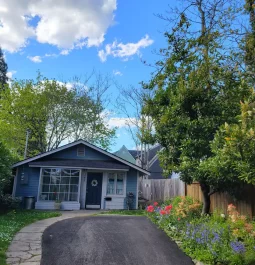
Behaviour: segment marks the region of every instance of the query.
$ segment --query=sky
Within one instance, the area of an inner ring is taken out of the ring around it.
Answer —
[[[105,75],[111,75],[117,84],[123,87],[138,86],[140,82],[149,80],[153,69],[143,64],[142,60],[152,63],[160,58],[154,52],[167,45],[163,33],[167,29],[166,22],[158,18],[155,14],[164,14],[168,7],[176,2],[172,0],[138,0],[31,0],[0,0],[0,45],[3,49],[8,67],[8,76],[14,79],[32,79],[36,78],[38,70],[49,79],[55,79],[68,82],[75,76],[83,76],[90,73],[93,69]],[[119,92],[114,84],[109,91],[112,101],[110,109],[109,125],[113,127],[118,126],[115,143],[110,149],[116,152],[124,143],[129,149],[133,149],[135,145],[127,131],[125,123],[125,116],[119,113],[116,102]]]

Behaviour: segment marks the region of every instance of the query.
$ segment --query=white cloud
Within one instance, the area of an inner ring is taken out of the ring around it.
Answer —
[[[123,127],[128,127],[128,125],[131,125],[129,126],[134,127],[135,118],[129,118],[131,119],[126,118],[112,117],[108,120],[108,125],[113,128],[114,127],[122,128]]]
[[[12,71],[8,71],[7,74],[6,74],[9,79],[12,79],[13,75],[17,73],[17,71],[13,70]]]
[[[42,60],[41,56],[32,56],[34,57],[30,56],[26,57],[35,63],[41,63],[42,61]]]
[[[64,50],[63,50],[59,53],[62,55],[68,55],[70,52],[71,51],[66,49]]]
[[[95,1],[85,0],[74,1],[68,0],[27,0],[23,1],[11,0],[0,0],[0,42],[3,49],[11,52],[15,52],[28,44],[28,40],[32,37],[41,43],[46,43],[56,46],[61,49],[67,49],[80,48],[84,46],[90,47],[93,46],[99,46],[104,40],[104,36],[107,30],[114,22],[114,12],[117,7],[117,0],[93,0]],[[37,23],[28,23],[36,17]]]
[[[117,76],[122,76],[123,74],[118,70],[113,70],[113,74]]]
[[[105,50],[101,50],[98,52],[98,56],[99,56],[101,61],[104,62],[106,61],[108,56],[119,57],[124,59],[125,60],[129,59],[127,58],[129,57],[140,53],[140,48],[145,48],[151,45],[154,41],[150,39],[149,35],[146,35],[145,37],[140,40],[136,43],[126,43],[128,44],[119,43],[115,40],[112,44],[108,44],[105,46]]]

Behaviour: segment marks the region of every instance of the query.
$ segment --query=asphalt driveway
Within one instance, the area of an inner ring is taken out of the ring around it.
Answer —
[[[106,216],[93,216],[89,217],[79,217],[58,222],[47,228],[44,232],[42,242],[42,258],[41,265],[136,265],[190,265],[194,263],[183,253],[174,242],[167,237],[163,231],[157,229],[157,227],[144,217]]]

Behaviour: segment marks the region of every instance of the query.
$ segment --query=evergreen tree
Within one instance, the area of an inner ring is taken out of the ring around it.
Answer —
[[[1,47],[0,48],[0,89],[2,89],[5,84],[6,84],[8,80],[7,73],[8,67],[4,59],[4,57]]]

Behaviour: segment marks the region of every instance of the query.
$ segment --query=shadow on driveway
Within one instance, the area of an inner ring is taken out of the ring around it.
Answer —
[[[107,216],[95,216],[93,217],[79,217],[58,222],[47,228],[43,234],[42,249],[42,258],[41,265],[136,265],[191,265],[193,263],[164,232],[160,230],[145,217]]]

